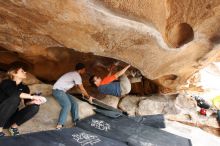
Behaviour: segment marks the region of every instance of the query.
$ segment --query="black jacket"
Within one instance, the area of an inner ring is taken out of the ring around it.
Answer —
[[[12,80],[8,79],[4,80],[0,83],[0,103],[6,99],[9,98],[20,98],[20,94],[23,93],[30,93],[30,91],[27,85],[25,85],[22,83],[21,83],[17,85],[16,86],[16,82]]]

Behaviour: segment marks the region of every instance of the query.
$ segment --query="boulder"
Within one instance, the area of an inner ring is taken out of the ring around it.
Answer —
[[[119,108],[123,110],[124,111],[125,111],[130,115],[136,115],[136,111],[138,107],[138,102],[140,101],[140,97],[136,96],[125,96],[122,100],[121,98],[121,102],[119,104]]]
[[[177,113],[177,111],[174,105],[175,98],[167,96],[163,96],[154,95],[147,97],[140,101],[138,105],[137,111],[137,115],[147,115],[160,114]]]
[[[99,100],[103,101],[102,102],[106,104],[115,108],[118,108],[118,105],[120,98],[115,96],[108,95],[103,98]]]
[[[37,77],[30,73],[27,73],[27,78],[24,80],[23,81],[24,84],[29,85],[38,84],[42,83],[39,79],[35,78]]]
[[[52,94],[52,88],[53,86],[49,84],[45,84],[41,83],[43,84],[37,84],[29,85],[30,93],[32,94],[37,93],[41,93],[42,96],[51,96]]]

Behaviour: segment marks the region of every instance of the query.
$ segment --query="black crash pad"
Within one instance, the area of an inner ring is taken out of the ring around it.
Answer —
[[[123,111],[121,111],[121,110],[108,105],[99,100],[95,99],[93,99],[93,105],[97,107],[97,108],[104,109],[116,112],[121,113],[123,113]]]
[[[101,136],[76,127],[77,128],[67,128],[60,130],[55,130],[49,131],[39,132],[12,137],[8,137],[0,138],[0,146],[127,146],[126,144],[118,141]]]
[[[98,109],[94,109],[95,112],[101,115],[102,115],[112,118],[117,118],[121,116],[125,116],[135,121],[144,125],[153,127],[158,128],[165,128],[165,122],[164,115],[160,114],[154,115],[138,116],[127,116],[119,112],[113,111],[102,109],[96,108]]]
[[[131,119],[126,116],[122,116],[117,118],[112,118],[98,114],[79,121],[77,124],[77,128],[78,127],[109,138],[124,142],[131,146],[144,146],[148,145],[153,146],[191,146],[191,141],[188,139],[175,135],[159,129],[144,125],[135,121],[135,120]]]
[[[158,128],[165,128],[165,124],[164,120],[165,122],[164,115],[162,114],[156,114],[158,115],[153,115],[137,116],[133,116],[129,117],[129,118],[134,120],[139,123],[144,124],[144,125],[153,127]]]

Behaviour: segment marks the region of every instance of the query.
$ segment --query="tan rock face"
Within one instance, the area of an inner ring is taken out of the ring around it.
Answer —
[[[29,85],[31,95],[32,94],[36,94],[41,93],[42,96],[51,96],[52,94],[52,88],[53,86],[49,84],[36,84],[32,85]]]
[[[114,96],[109,95],[101,99],[102,102],[107,104],[107,105],[111,106],[115,108],[118,108],[119,98]]]
[[[77,1],[67,0],[63,1],[53,0],[40,0],[36,1],[26,0],[0,0],[0,43],[1,49],[0,54],[1,58],[0,62],[3,66],[17,60],[23,60],[33,65],[32,73],[43,79],[52,80],[56,80],[61,74],[72,69],[75,62],[82,61],[89,56],[84,58],[69,50],[73,49],[85,53],[91,52],[97,55],[113,58],[124,61],[139,69],[144,76],[149,79],[158,81],[162,87],[166,87],[171,90],[175,90],[178,84],[182,84],[196,71],[211,62],[217,60],[219,56],[220,4],[220,0],[187,0],[181,1],[171,0],[167,1],[155,0],[147,0],[143,1],[139,0],[83,0]],[[170,80],[164,77],[171,76],[177,77]],[[167,80],[172,83],[167,85]],[[94,60],[86,60],[91,63]]]
[[[140,97],[134,96],[129,96],[124,98],[123,98],[119,104],[119,108],[123,110],[124,111],[125,111],[130,115],[136,115],[136,110],[138,107],[138,102],[140,101]]]

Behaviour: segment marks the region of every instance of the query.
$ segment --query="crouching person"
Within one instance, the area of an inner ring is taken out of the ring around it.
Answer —
[[[21,65],[15,65],[8,71],[9,79],[6,79],[1,82],[0,87],[0,137],[2,137],[6,134],[3,133],[3,128],[9,128],[9,131],[12,136],[16,136],[20,134],[19,133],[18,127],[24,123],[32,118],[39,110],[39,105],[42,103],[46,102],[46,98],[39,96],[32,96],[28,87],[28,86],[23,84],[22,82],[26,77],[26,73],[23,69]],[[26,100],[26,106],[22,109],[19,110],[18,107],[22,99]]]
[[[60,104],[61,108],[58,121],[56,128],[56,129],[60,129],[63,128],[67,118],[68,113],[71,112],[73,124],[75,125],[77,123],[75,122],[79,120],[78,108],[78,104],[75,97],[67,93],[68,90],[75,86],[79,88],[81,92],[89,101],[90,102],[92,102],[93,98],[93,97],[88,94],[83,85],[81,75],[86,73],[86,68],[84,64],[80,63],[77,63],[75,67],[75,71],[73,71],[66,73],[59,78],[54,85],[52,91],[53,95],[58,102]]]

